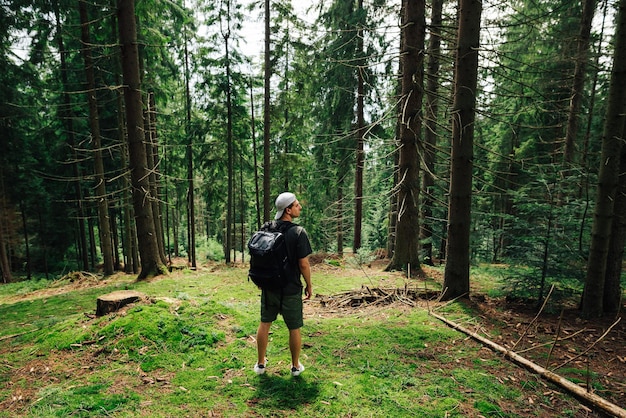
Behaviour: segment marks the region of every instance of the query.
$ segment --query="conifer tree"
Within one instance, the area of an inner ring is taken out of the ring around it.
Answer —
[[[470,286],[469,272],[470,262],[470,233],[474,129],[478,71],[478,57],[482,3],[476,0],[461,0],[459,11],[459,24],[457,42],[457,53],[455,65],[454,99],[452,113],[452,145],[447,250],[442,299],[447,300],[469,294]]]
[[[419,249],[419,176],[420,164],[418,147],[423,140],[422,133],[422,114],[424,59],[423,51],[425,43],[425,3],[404,0],[402,7],[402,43],[400,52],[401,66],[401,94],[398,118],[400,123],[398,183],[395,187],[397,195],[397,220],[394,253],[386,270],[410,269],[412,275],[420,271]]]
[[[143,279],[166,273],[166,267],[162,264],[159,252],[151,203],[149,176],[147,165],[147,156],[143,132],[144,127],[139,64],[139,53],[137,45],[137,35],[135,19],[135,7],[134,0],[118,0],[118,15],[120,43],[122,50],[122,63],[124,86],[124,92],[131,175],[133,191],[133,204],[136,218],[138,245],[141,265],[141,269],[138,278]]]
[[[585,286],[582,301],[582,315],[589,318],[602,316],[604,312],[604,293],[608,254],[614,218],[615,197],[617,192],[624,123],[626,115],[626,91],[623,87],[626,83],[626,0],[620,0],[618,10],[615,37],[615,47],[604,129],[602,140],[602,152],[601,156],[591,241],[586,274]]]

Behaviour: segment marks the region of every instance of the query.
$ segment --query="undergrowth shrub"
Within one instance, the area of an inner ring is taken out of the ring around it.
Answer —
[[[550,297],[546,304],[545,310],[552,313],[556,312],[565,306],[569,306],[576,303],[582,291],[583,284],[579,279],[575,278],[555,276],[546,277],[542,287],[542,279],[540,270],[536,268],[530,268],[526,269],[515,269],[511,270],[504,280],[502,286],[502,290],[506,297],[512,300],[518,300],[528,302],[534,302],[538,307],[542,304],[549,293]],[[551,286],[555,286],[551,293],[550,292]]]

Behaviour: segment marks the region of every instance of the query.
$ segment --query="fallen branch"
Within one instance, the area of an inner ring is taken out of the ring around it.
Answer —
[[[433,295],[427,292],[421,292],[417,289],[411,289],[405,286],[404,288],[371,288],[367,286],[363,286],[360,290],[340,293],[320,300],[320,304],[325,307],[336,308],[350,308],[370,306],[379,306],[388,305],[397,302],[413,307],[416,307],[416,301],[422,299],[427,299]]]
[[[622,418],[626,418],[626,410],[593,393],[589,392],[581,387],[555,373],[550,371],[506,348],[441,316],[431,311],[429,314],[455,329],[462,332],[495,351],[504,354],[505,358],[509,358],[514,362],[529,369],[550,381],[569,391],[576,396],[583,399],[591,404],[616,417]]]
[[[467,292],[460,295],[453,299],[446,301],[445,303],[434,308],[434,310],[440,310],[447,306],[468,295],[468,293]],[[441,293],[437,301],[440,301],[442,296],[444,295],[448,288],[446,287]]]

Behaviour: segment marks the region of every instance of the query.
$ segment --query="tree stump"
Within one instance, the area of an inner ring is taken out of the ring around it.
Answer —
[[[102,316],[112,312],[114,312],[126,305],[137,301],[145,297],[145,295],[136,291],[126,290],[124,291],[115,291],[97,298],[97,303],[96,316]]]

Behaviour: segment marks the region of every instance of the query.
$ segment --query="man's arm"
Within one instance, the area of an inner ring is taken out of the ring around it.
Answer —
[[[310,299],[312,296],[311,267],[310,269],[309,256],[299,259],[298,263],[300,271],[305,280],[306,284],[305,291],[305,299]]]

